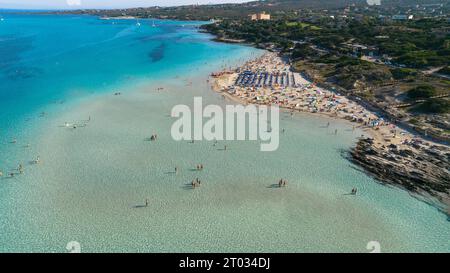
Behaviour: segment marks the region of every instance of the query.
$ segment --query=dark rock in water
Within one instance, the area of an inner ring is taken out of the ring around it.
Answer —
[[[439,152],[435,150],[426,150],[427,153],[433,156],[435,156],[439,157],[441,155],[440,152]]]
[[[434,145],[430,147],[432,149],[441,151],[445,151],[445,148],[441,146]]]
[[[13,76],[17,70],[24,70],[19,67],[21,62],[21,55],[34,48],[33,47],[33,43],[35,38],[30,36],[24,37],[19,36],[21,35],[0,35],[0,72],[2,72],[9,76]]]
[[[420,149],[416,150],[408,149],[403,149],[399,150],[397,146],[391,144],[389,147],[377,147],[373,145],[373,141],[366,139],[361,139],[356,146],[350,151],[351,161],[360,166],[382,183],[386,183],[403,188],[411,192],[416,196],[421,196],[427,202],[434,205],[439,203],[444,205],[438,206],[441,211],[448,214],[444,207],[450,206],[450,164],[448,158],[449,152],[449,148],[445,146],[441,146],[437,149],[430,150],[426,149]],[[410,146],[415,146],[421,148],[417,143]]]
[[[396,157],[392,155],[388,155],[387,154],[386,159],[392,161],[397,161]]]
[[[412,146],[413,147],[417,149],[421,149],[422,148],[421,145],[417,144],[418,143],[413,143]]]
[[[405,157],[412,157],[414,154],[415,153],[410,150],[408,150],[404,149],[406,150],[401,150],[399,151],[399,155]]]
[[[166,46],[164,43],[161,43],[159,46],[152,50],[149,54],[149,56],[152,62],[157,62],[163,59],[164,57]]]
[[[393,144],[390,144],[388,147],[391,149],[397,149],[397,146]]]

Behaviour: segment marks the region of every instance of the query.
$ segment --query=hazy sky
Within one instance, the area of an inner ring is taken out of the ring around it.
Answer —
[[[0,0],[0,8],[24,8],[22,9],[31,8],[29,9],[42,8],[44,9],[49,8],[105,8],[132,7],[164,6],[193,4],[224,3],[233,3],[248,2],[245,0]]]

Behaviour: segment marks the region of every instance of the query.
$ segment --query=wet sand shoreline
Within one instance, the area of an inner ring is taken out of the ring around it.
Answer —
[[[343,110],[339,109],[331,111],[325,111],[327,107],[323,103],[318,107],[313,108],[297,107],[302,102],[314,95],[316,100],[329,99],[329,96],[320,97],[321,93],[328,92],[338,101],[346,98],[329,90],[314,86],[311,81],[312,86],[296,88],[298,92],[310,92],[310,94],[298,96],[296,107],[291,103],[287,106],[280,103],[287,96],[283,94],[283,88],[262,86],[252,87],[235,86],[234,82],[242,70],[259,71],[263,66],[263,71],[292,71],[289,64],[275,53],[267,53],[260,58],[252,60],[241,67],[233,71],[228,70],[214,73],[212,77],[212,89],[229,99],[242,104],[257,104],[272,105],[276,104],[286,111],[301,112],[337,119],[344,119],[364,131],[367,135],[361,135],[359,142],[349,153],[349,159],[381,182],[403,188],[420,199],[436,206],[444,213],[450,216],[450,171],[448,170],[450,154],[450,150],[448,146],[432,142],[424,139],[419,135],[404,130],[380,118],[377,113],[371,112],[356,102],[347,100]],[[254,100],[257,96],[262,94],[266,97],[268,93],[269,99],[262,101]],[[386,168],[392,170],[392,166],[403,171],[386,171]],[[287,87],[284,92],[290,92],[291,87]],[[370,123],[377,119],[377,124]],[[352,118],[347,114],[352,112]],[[302,78],[301,73],[297,77]],[[433,153],[428,152],[430,149]]]

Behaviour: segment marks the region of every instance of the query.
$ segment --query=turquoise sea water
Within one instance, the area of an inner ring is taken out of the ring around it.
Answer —
[[[226,64],[233,64],[261,53],[249,47],[214,43],[210,36],[197,32],[198,22],[155,21],[157,27],[152,27],[152,21],[142,20],[139,28],[134,20],[100,20],[94,17],[17,15],[9,13],[0,15],[0,69],[0,171],[15,168],[19,162],[25,165],[25,174],[12,179],[0,179],[0,251],[64,252],[68,241],[79,241],[84,251],[104,252],[113,251],[187,252],[191,251],[326,252],[340,251],[367,252],[366,245],[368,241],[379,241],[383,251],[450,252],[450,222],[434,208],[410,196],[404,191],[380,185],[348,162],[341,154],[355,142],[356,135],[348,123],[333,121],[330,131],[322,127],[329,120],[300,114],[293,118],[282,114],[281,126],[286,129],[286,134],[281,136],[280,149],[273,153],[261,153],[257,142],[224,142],[215,147],[209,142],[187,143],[173,141],[170,136],[171,118],[167,116],[173,106],[180,103],[191,104],[193,96],[203,96],[205,103],[228,104],[209,89],[206,80],[207,74]],[[88,127],[72,130],[59,126],[67,121],[84,120],[89,116],[93,118]],[[289,187],[281,190],[270,188],[281,176],[289,180]],[[192,190],[186,185],[198,175],[205,182],[200,189]],[[361,196],[354,198],[345,195],[352,187],[358,187]],[[156,131],[160,140],[151,144],[143,140]],[[39,167],[27,163],[38,155],[43,159]],[[200,162],[207,168],[200,174],[192,170]],[[147,197],[150,201],[149,208],[139,208]],[[182,170],[177,176],[171,173],[175,165]],[[226,152],[219,150],[225,143],[231,148]],[[330,133],[337,127],[340,133],[337,137]],[[154,91],[158,86],[164,86],[164,92]],[[111,96],[115,92],[123,92],[122,96]],[[14,138],[18,139],[16,144],[8,143]]]
[[[66,96],[82,96],[87,92],[95,92],[125,81],[129,82],[140,76],[155,78],[177,73],[177,69],[190,65],[200,64],[214,58],[216,54],[224,56],[238,49],[230,46],[224,46],[206,42],[209,37],[195,33],[199,23],[191,22],[156,21],[157,27],[149,27],[153,21],[140,21],[142,27],[138,27],[135,20],[100,20],[94,17],[32,16],[6,13],[0,16],[5,20],[0,22],[0,79],[2,83],[0,89],[1,117],[2,127],[12,125],[20,118],[24,118],[28,113],[53,101],[64,101]]]

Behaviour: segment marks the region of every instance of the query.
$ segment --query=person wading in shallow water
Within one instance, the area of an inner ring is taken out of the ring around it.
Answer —
[[[287,183],[287,181],[283,179],[280,179],[279,184],[278,182],[279,187],[286,187]]]

